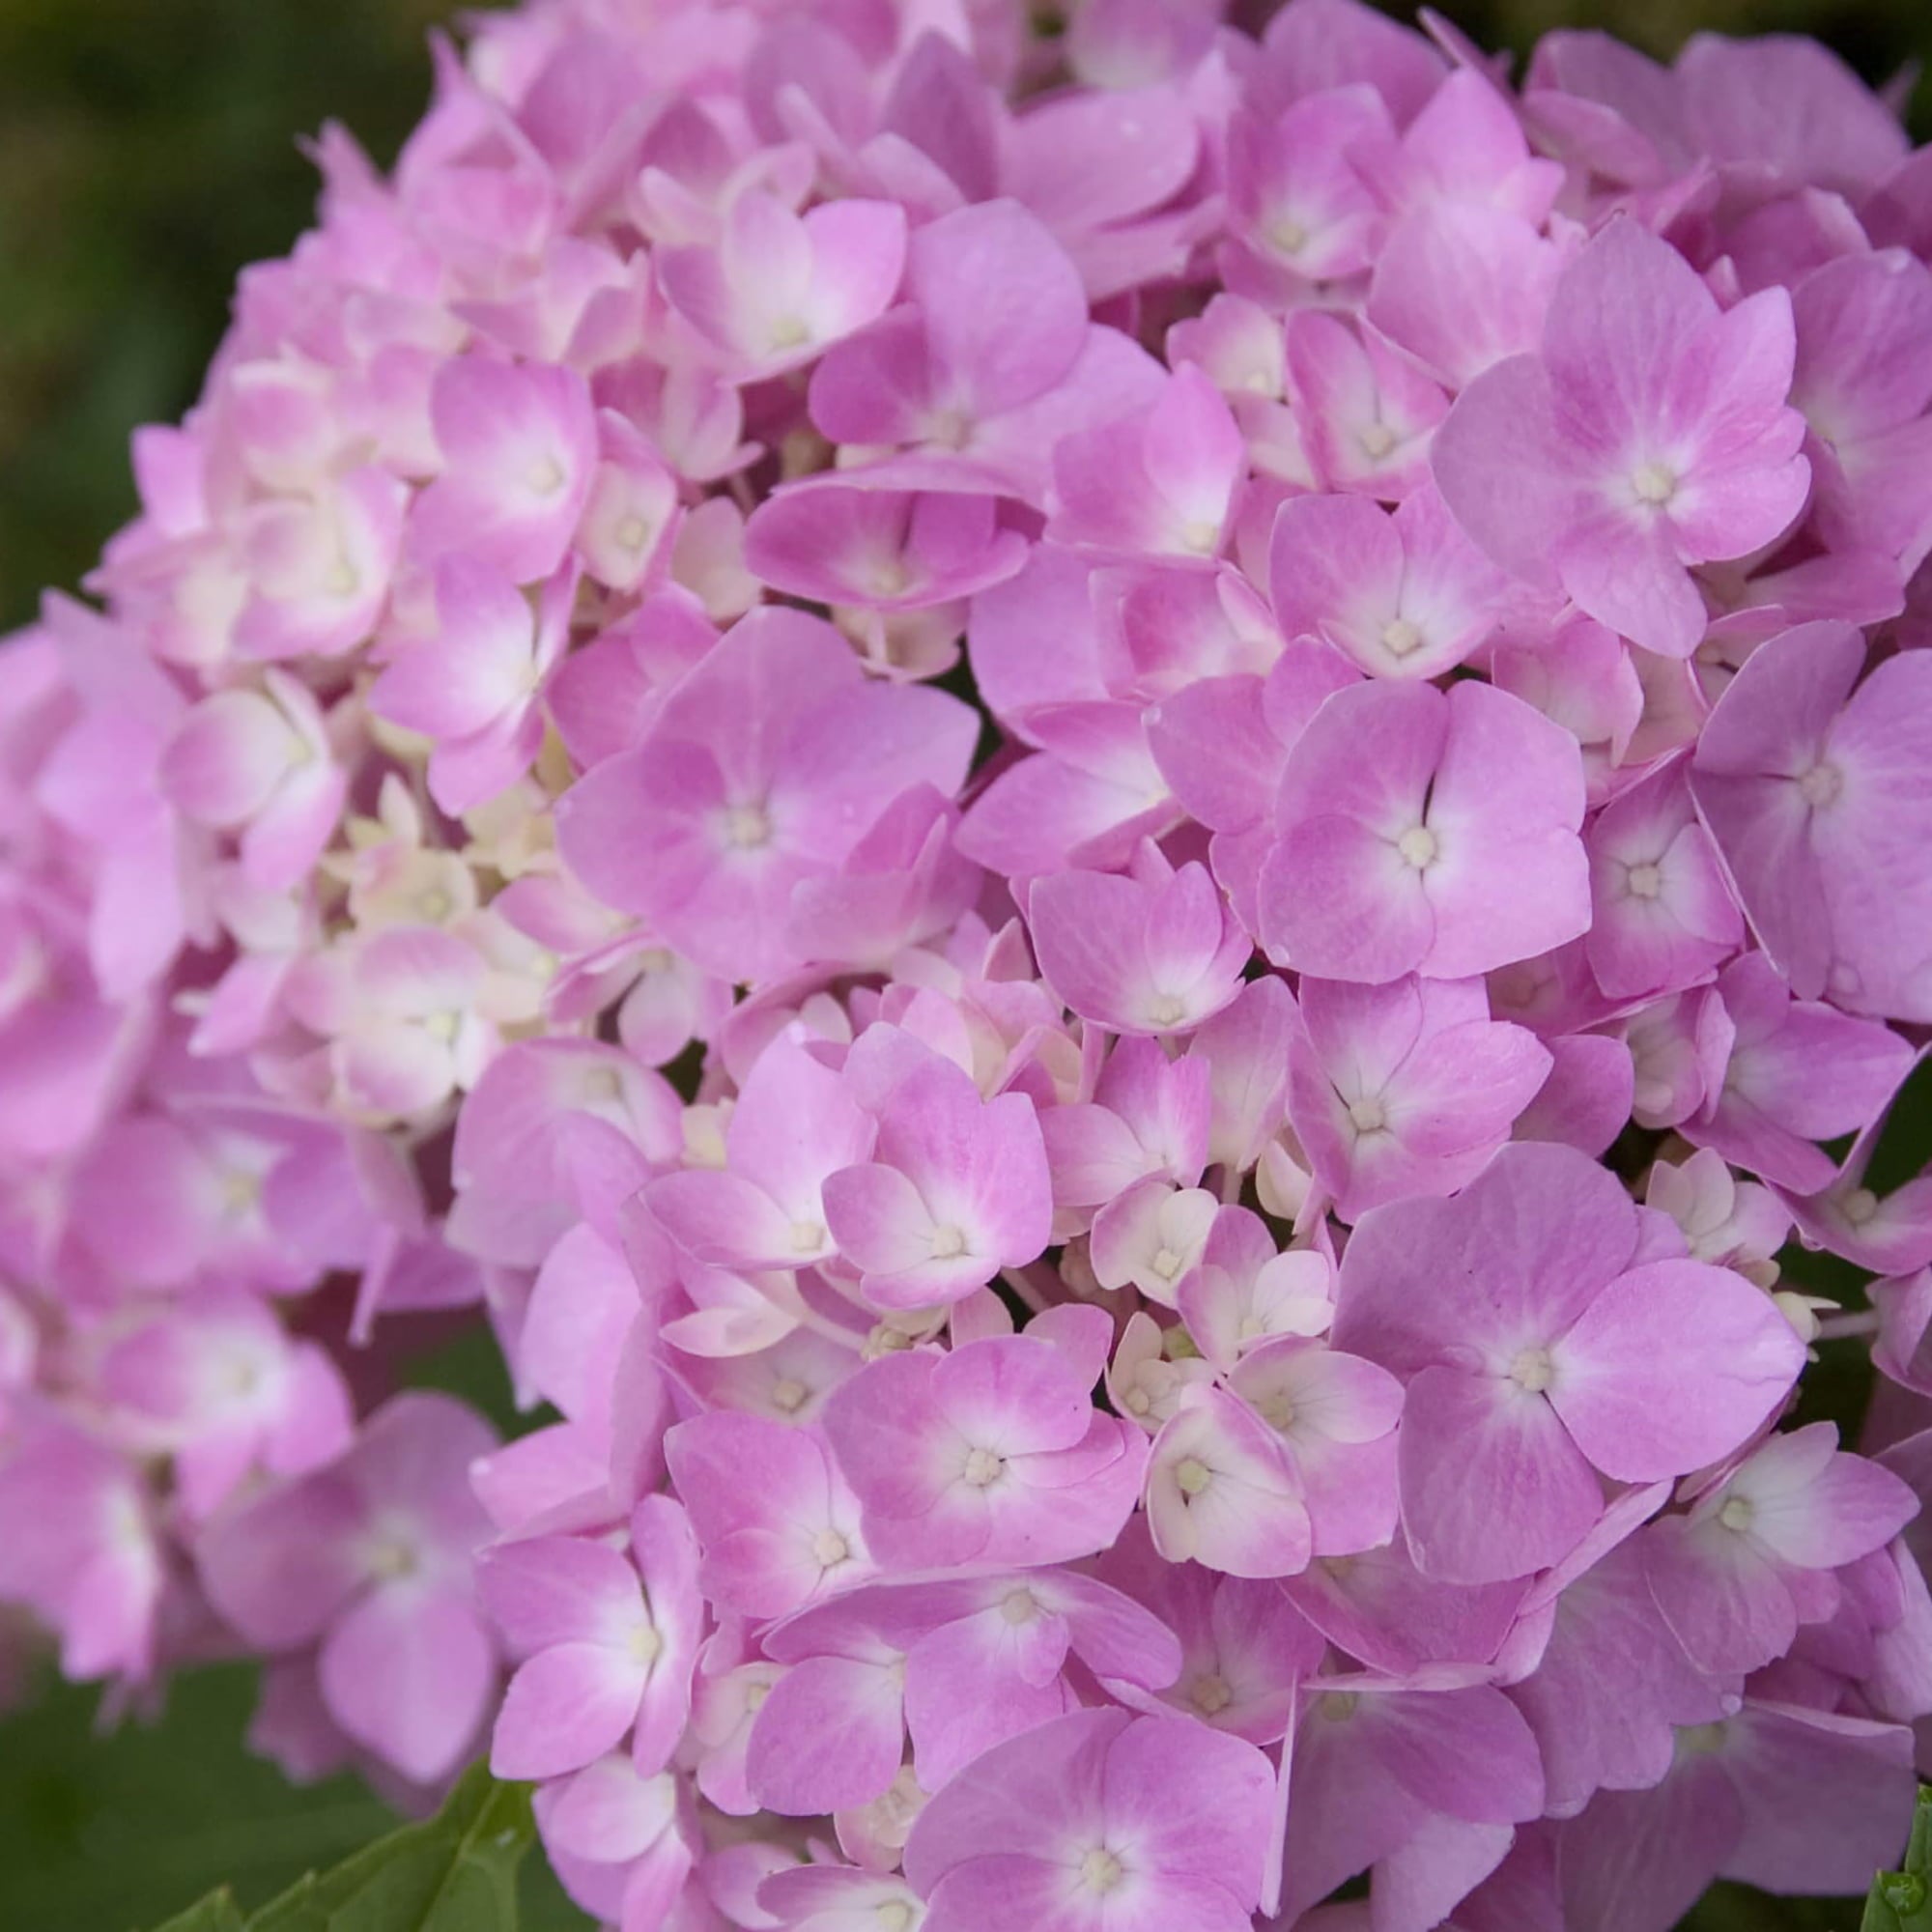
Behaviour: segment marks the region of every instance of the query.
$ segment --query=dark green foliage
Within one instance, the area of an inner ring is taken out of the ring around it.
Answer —
[[[480,1765],[462,1778],[436,1818],[393,1831],[325,1874],[311,1873],[244,1920],[227,1889],[212,1895],[158,1932],[516,1932],[519,1920],[516,1872],[535,1837],[527,1787],[497,1783]]]

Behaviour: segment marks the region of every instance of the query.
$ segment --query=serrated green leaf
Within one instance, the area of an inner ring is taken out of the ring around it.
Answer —
[[[465,1776],[437,1818],[394,1832],[324,1875],[311,1875],[246,1921],[246,1932],[517,1932],[517,1869],[535,1833],[526,1787],[497,1783],[480,1765]]]
[[[1901,1871],[1880,1871],[1872,1882],[1861,1922],[1861,1932],[1932,1932],[1932,1788],[1919,1787],[1911,1833]]]
[[[230,1889],[223,1887],[158,1927],[156,1932],[246,1932],[245,1921]]]

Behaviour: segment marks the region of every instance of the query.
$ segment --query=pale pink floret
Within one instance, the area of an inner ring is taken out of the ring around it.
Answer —
[[[823,1192],[826,1223],[844,1259],[861,1270],[860,1292],[878,1308],[919,1308],[958,1301],[1004,1270],[1037,1259],[1051,1234],[1052,1186],[1033,1102],[1017,1093],[983,1101],[971,1076],[936,1054],[898,1085],[880,1119],[873,1162],[842,1168],[825,1178]]]
[[[1254,253],[1258,283],[1333,282],[1368,269],[1387,226],[1387,213],[1350,158],[1350,148],[1394,138],[1386,104],[1370,85],[1329,89],[1294,104],[1272,123],[1244,115],[1232,124],[1229,136],[1229,192],[1234,230]]]
[[[854,340],[836,346],[813,372],[809,400],[813,424],[834,442],[900,449],[881,476],[895,487],[1002,490],[1037,502],[1044,496],[1051,446],[1059,436],[1152,401],[1164,380],[1159,366],[1124,335],[1091,323],[1078,270],[1040,222],[1011,200],[996,200],[952,212],[917,229],[906,253],[906,304]]]
[[[1878,1116],[1905,1075],[1913,1058],[1908,1044],[1882,1025],[1850,1017],[1819,1003],[1796,1001],[1761,953],[1747,953],[1724,970],[1716,984],[1731,1033],[1721,1086],[1694,1118],[1682,1124],[1687,1139],[1711,1147],[1773,1183],[1808,1193],[1824,1189],[1834,1179],[1834,1162],[1817,1144],[1863,1128]]]
[[[1048,1924],[1071,1932],[1113,1932],[1113,1928],[1184,1924],[1193,1932],[1246,1932],[1261,1891],[1262,1848],[1274,1782],[1268,1761],[1251,1745],[1184,1720],[1096,1709],[1072,1714],[980,1757],[922,1813],[906,1851],[906,1875],[929,1905],[922,1932],[1032,1932]]]
[[[1204,867],[1191,862],[1175,872],[1151,855],[1132,878],[1074,869],[1037,881],[1027,904],[1043,978],[1076,1013],[1120,1033],[1157,1035],[1190,1032],[1235,998],[1251,949]]]
[[[1219,1208],[1214,1194],[1198,1186],[1178,1187],[1160,1175],[1151,1175],[1119,1193],[1094,1219],[1090,1257],[1095,1279],[1103,1289],[1134,1288],[1150,1299],[1169,1307],[1176,1305],[1179,1285],[1202,1260]]]
[[[271,1476],[296,1476],[332,1460],[349,1445],[354,1427],[348,1390],[336,1366],[317,1342],[294,1342],[263,1301],[238,1289],[205,1288],[118,1336],[99,1366],[99,1392],[126,1429],[148,1448],[172,1455],[182,1502],[195,1517],[207,1519],[255,1469]]]
[[[243,870],[250,884],[265,892],[283,891],[302,880],[333,836],[347,788],[347,778],[334,756],[323,714],[310,692],[280,671],[269,669],[260,691],[237,687],[206,697],[184,718],[162,753],[158,775],[163,794],[185,816],[204,825],[239,832]]]
[[[479,1077],[494,1046],[494,1029],[477,1010],[477,996],[486,966],[481,953],[456,935],[432,926],[399,925],[378,931],[356,948],[304,957],[284,990],[289,1012],[327,1040],[327,1069],[333,1093],[356,1117],[382,1122],[424,1114]]]
[[[1053,514],[1048,525],[1049,539],[1071,547],[1199,560],[1217,554],[1247,469],[1247,449],[1227,403],[1205,374],[1185,363],[1147,411],[1061,440],[1054,452]]]
[[[1376,264],[1365,310],[1366,319],[1386,338],[1417,358],[1431,374],[1456,390],[1466,387],[1495,363],[1537,349],[1551,296],[1567,260],[1565,249],[1518,213],[1487,203],[1434,206],[1408,214],[1397,223]]]
[[[1364,1359],[1338,1351],[1314,1339],[1284,1336],[1264,1342],[1243,1357],[1229,1377],[1228,1387],[1269,1426],[1287,1446],[1310,1519],[1313,1555],[1318,1558],[1350,1555],[1386,1546],[1396,1533],[1398,1520],[1397,1425],[1403,1402],[1403,1387],[1394,1376]]]
[[[722,1408],[680,1423],[665,1436],[665,1456],[677,1495],[688,1510],[703,1554],[697,1580],[708,1602],[753,1618],[779,1617],[867,1579],[874,1573],[854,1494],[814,1432]]]
[[[52,1411],[28,1407],[8,1417],[13,1435],[7,1463],[0,1471],[0,1529],[5,1531],[4,1553],[0,1553],[0,1592],[60,1634],[60,1669],[72,1682],[120,1675],[140,1682],[155,1669],[165,1581],[164,1551],[150,1487],[127,1457]]]
[[[1105,1206],[1138,1180],[1154,1174],[1188,1187],[1198,1181],[1207,1163],[1211,1103],[1205,1063],[1191,1060],[1171,1061],[1152,1040],[1124,1039],[1109,1055],[1090,1100],[1046,1108],[1037,1117],[1051,1165],[1056,1206],[1087,1210]]]
[[[491,1763],[499,1777],[544,1778],[582,1769],[633,1734],[632,1754],[638,1773],[647,1776],[665,1767],[683,1731],[704,1611],[697,1585],[697,1546],[679,1504],[655,1495],[640,1502],[630,1519],[630,1558],[599,1543],[565,1537],[540,1537],[501,1546],[485,1559],[478,1577],[483,1601],[519,1664],[497,1719]]]
[[[1551,1072],[1552,1055],[1526,1028],[1491,1020],[1488,999],[1480,981],[1404,979],[1377,988],[1304,977],[1301,985],[1302,1027],[1291,1039],[1289,1117],[1320,1184],[1334,1198],[1340,1218],[1352,1222],[1370,1208],[1409,1195],[1451,1193],[1485,1166]]]
[[[1190,1338],[1215,1369],[1225,1374],[1251,1350],[1277,1337],[1302,1337],[1324,1333],[1332,1318],[1334,1264],[1327,1255],[1308,1247],[1280,1252],[1261,1216],[1232,1204],[1217,1211],[1197,1266],[1181,1279],[1177,1292],[1177,1305]]]
[[[891,303],[904,270],[907,223],[902,210],[888,203],[849,200],[825,203],[800,216],[771,193],[753,188],[739,195],[727,212],[715,247],[673,246],[656,257],[657,276],[671,306],[694,328],[731,376],[740,380],[774,376],[816,358],[829,345],[874,321]]]
[[[842,1386],[827,1408],[825,1424],[840,1464],[864,1507],[867,1540],[885,1560],[906,1568],[971,1562],[1039,1564],[1069,1560],[1105,1548],[1135,1506],[1147,1457],[1142,1432],[1094,1409],[1089,1394],[1104,1364],[1109,1324],[1097,1310],[1067,1308],[1047,1323],[1056,1340],[1043,1339],[1040,1331],[979,1341],[942,1356],[924,1350],[883,1356]]]
[[[1581,764],[1574,740],[1515,697],[1465,680],[1444,693],[1425,684],[1368,683],[1328,696],[1291,753],[1275,806],[1275,839],[1261,875],[1262,937],[1274,957],[1322,978],[1381,983],[1414,972],[1430,978],[1463,978],[1550,950],[1588,929],[1588,868],[1578,834],[1584,806]]]
[[[1450,1202],[1414,1200],[1373,1210],[1356,1229],[1342,1265],[1334,1341],[1406,1378],[1401,1457],[1403,1522],[1409,1543],[1424,1570],[1455,1581],[1481,1582],[1520,1576],[1560,1560],[1594,1525],[1604,1507],[1600,1475],[1635,1483],[1687,1473],[1739,1447],[1784,1397],[1804,1361],[1804,1349],[1779,1310],[1742,1276],[1689,1261],[1647,1259],[1645,1221],[1612,1176],[1571,1148],[1524,1143],[1503,1149],[1484,1174]],[[1654,1337],[1667,1328],[1679,1341],[1661,1357]]]
[[[1431,440],[1449,410],[1449,397],[1432,378],[1372,330],[1359,330],[1338,316],[1319,309],[1300,309],[1289,319],[1286,342],[1291,398],[1296,406],[1311,469],[1308,480],[1326,490],[1358,492],[1385,501],[1400,501],[1427,479]]]
[[[964,779],[979,728],[974,713],[943,693],[871,683],[832,627],[791,610],[768,609],[747,617],[665,698],[639,746],[604,763],[569,792],[558,808],[559,843],[570,868],[606,903],[637,915],[702,967],[733,980],[766,980],[797,962],[785,936],[792,893],[801,882],[831,875],[895,799],[914,783],[929,783],[951,797]]]
[[[463,555],[442,562],[436,574],[436,636],[409,645],[371,686],[368,702],[375,713],[435,741],[427,780],[437,806],[453,816],[471,810],[505,790],[527,771],[541,746],[545,727],[541,702],[544,685],[564,651],[577,586],[576,572],[567,570],[545,584],[535,609],[509,578]]]
[[[1312,1551],[1312,1531],[1302,1485],[1292,1457],[1263,1420],[1238,1398],[1205,1384],[1187,1389],[1155,1438],[1148,1468],[1147,1515],[1156,1549],[1171,1563],[1193,1561],[1225,1574],[1250,1577],[1289,1577],[1306,1568]]]
[[[781,1037],[765,1049],[748,1077],[724,1135],[725,1166],[667,1176],[653,1182],[645,1197],[653,1215],[679,1245],[705,1264],[742,1268],[796,1268],[823,1261],[838,1251],[824,1191],[829,1177],[870,1158],[877,1130],[875,1120],[859,1105],[839,1077],[794,1038]]]
[[[427,559],[462,550],[521,584],[551,577],[564,558],[595,479],[598,433],[588,388],[571,369],[500,362],[474,355],[453,359],[439,372],[431,395],[432,419],[445,467],[442,474],[414,501],[407,540],[415,554]]]
[[[1829,261],[1804,277],[1792,292],[1799,351],[1791,399],[1811,427],[1808,453],[1816,479],[1818,523],[1835,549],[1868,546],[1896,558],[1909,576],[1932,545],[1932,494],[1925,481],[1932,445],[1932,271],[1902,249],[1889,248]]]
[[[1406,1923],[1424,1926],[1446,1904],[1454,1912],[1463,1894],[1492,1870],[1512,1837],[1509,1827],[1542,1815],[1546,1790],[1533,1734],[1500,1690],[1485,1684],[1457,1688],[1411,1687],[1403,1681],[1369,1677],[1333,1690],[1305,1686],[1294,1737],[1283,1875],[1284,1897],[1292,1917],[1350,1877],[1373,1868],[1372,1891],[1418,1898],[1426,1903]]]
[[[1689,1514],[1663,1519],[1642,1534],[1645,1573],[1661,1611],[1695,1665],[1714,1674],[1749,1673],[1789,1651],[1802,1622],[1821,1621],[1836,1604],[1829,1573],[1882,1548],[1918,1511],[1918,1499],[1899,1478],[1878,1463],[1839,1451],[1833,1425],[1819,1423],[1770,1438],[1722,1482],[1704,1492]]]
[[[677,1096],[662,1077],[618,1049],[589,1039],[518,1041],[497,1054],[470,1092],[458,1122],[450,1166],[457,1198],[449,1216],[448,1238],[463,1250],[506,1266],[533,1268],[544,1262],[557,1240],[583,1218],[609,1228],[618,1208],[655,1171],[669,1166],[682,1152],[682,1112]]]
[[[1617,998],[1672,991],[1696,981],[1739,949],[1744,926],[1708,832],[1697,819],[1681,760],[1622,792],[1597,815],[1589,830],[1594,918],[1585,944],[1592,974],[1605,994]]]
[[[1271,534],[1268,558],[1270,596],[1284,637],[1321,637],[1372,677],[1432,678],[1461,663],[1486,641],[1501,621],[1510,585],[1463,533],[1431,485],[1408,495],[1392,515],[1357,494],[1293,497],[1281,507]]]
[[[1925,784],[1927,719],[1932,719],[1932,658],[1906,651],[1860,678],[1868,655],[1862,636],[1847,624],[1802,625],[1761,645],[1725,690],[1701,736],[1692,764],[1691,787],[1750,921],[1773,964],[1803,1000],[1829,996],[1849,1009],[1914,1021],[1932,1017],[1932,871],[1923,861],[1932,844],[1932,795]]]
[[[251,1642],[268,1651],[286,1651],[318,1642],[321,1693],[333,1719],[355,1741],[408,1777],[426,1782],[452,1771],[473,1741],[497,1684],[496,1646],[472,1604],[471,1557],[489,1528],[469,1486],[470,1463],[495,1444],[488,1425],[450,1398],[419,1393],[397,1397],[365,1423],[355,1445],[332,1465],[270,1490],[227,1518],[201,1548],[201,1577],[216,1609]]]
[[[835,477],[806,481],[777,495],[753,514],[746,530],[746,564],[763,582],[791,595],[880,611],[917,611],[973,595],[1013,576],[1027,559],[1027,544],[1019,531],[1002,526],[997,499],[988,496],[856,487]]]
[[[1433,443],[1432,468],[1450,508],[1494,560],[1529,582],[1565,590],[1581,609],[1650,650],[1687,657],[1701,639],[1708,620],[1690,566],[1743,555],[1775,540],[1805,502],[1809,468],[1799,454],[1804,420],[1784,402],[1792,381],[1794,339],[1789,298],[1779,289],[1749,297],[1726,313],[1677,252],[1629,218],[1611,223],[1576,257],[1553,292],[1538,353],[1497,363],[1465,389]]]

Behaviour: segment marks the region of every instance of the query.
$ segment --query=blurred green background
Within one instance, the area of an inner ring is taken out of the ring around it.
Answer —
[[[26,619],[43,583],[73,584],[133,504],[125,450],[131,426],[181,413],[221,331],[234,274],[248,261],[283,252],[309,216],[314,182],[295,137],[339,118],[385,163],[427,99],[426,30],[452,7],[423,0],[0,0],[0,629]],[[0,1723],[0,1932],[131,1932],[228,1879],[249,1904],[377,1835],[387,1814],[350,1779],[297,1793],[241,1750],[250,1695],[246,1673],[230,1668],[183,1683],[158,1722],[97,1736],[92,1694],[62,1690]],[[1601,25],[1665,56],[1692,30],[1814,32],[1876,82],[1932,54],[1932,0],[1492,0],[1441,8],[1482,43],[1523,50],[1549,26]],[[1852,1932],[1857,1906],[1788,1905],[1732,1893],[1712,1898],[1691,1922],[1703,1932]],[[482,1337],[430,1363],[424,1378],[457,1388],[505,1417],[501,1384]],[[530,1861],[526,1923],[536,1932],[583,1925]],[[1932,134],[1932,90],[1922,90],[1912,119],[1918,138]]]

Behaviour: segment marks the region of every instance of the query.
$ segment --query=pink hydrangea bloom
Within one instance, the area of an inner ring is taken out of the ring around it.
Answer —
[[[1268,18],[1159,0],[1091,0],[1050,29],[1014,6],[635,7],[530,0],[438,43],[434,101],[389,174],[328,130],[316,229],[247,274],[195,410],[134,436],[137,512],[87,582],[0,650],[0,1673],[39,1643],[128,1710],[212,1654],[263,1662],[252,1745],[300,1778],[355,1768],[419,1810],[472,1754],[531,1781],[545,1854],[582,1912],[620,1932],[1667,1931],[1714,1876],[1793,1891],[1857,1890],[1903,1843],[1932,1690],[1932,1435],[1901,1435],[1932,1381],[1932,1183],[1911,1143],[1932,988],[1926,815],[1932,179],[1892,105],[1808,42],[1695,37],[1667,68],[1592,33],[1546,36],[1520,84],[1442,18],[1411,30],[1353,0],[1287,0]],[[489,1332],[524,1419],[507,1443],[450,1398],[407,1392],[420,1333]],[[1886,1389],[1853,1452],[1814,1414],[1867,1353]]]
[[[1051,1335],[988,1336],[942,1356],[921,1351],[884,1356],[843,1385],[828,1407],[824,1427],[863,1508],[867,1540],[890,1562],[912,1569],[968,1561],[1038,1563],[1070,1560],[1106,1547],[1134,1507],[1147,1456],[1142,1433],[1095,1409],[1089,1394],[1104,1363],[1105,1323],[1096,1311],[1068,1308]]]
[[[1367,1215],[1347,1251],[1338,1287],[1335,1343],[1406,1378],[1401,1468],[1405,1529],[1423,1568],[1455,1581],[1483,1582],[1520,1576],[1561,1560],[1595,1523],[1605,1505],[1599,1476],[1634,1483],[1689,1473],[1739,1447],[1776,1407],[1797,1376],[1804,1350],[1782,1316],[1743,1278],[1671,1256],[1611,1177],[1568,1148],[1525,1144],[1505,1149],[1477,1180],[1447,1204],[1410,1199]],[[1675,1322],[1683,1343],[1660,1362],[1653,1337]],[[1471,1463],[1493,1472],[1471,1480]]]
[[[1302,1028],[1291,1038],[1289,1115],[1320,1183],[1333,1196],[1339,1215],[1353,1222],[1368,1208],[1411,1195],[1449,1193],[1484,1167],[1550,1073],[1552,1056],[1525,1028],[1490,1020],[1488,999],[1478,981],[1406,979],[1377,987],[1303,978],[1301,988]]]
[[[1260,879],[1262,938],[1288,965],[1321,977],[1381,983],[1417,971],[1431,978],[1463,978],[1550,950],[1589,928],[1586,864],[1577,833],[1583,814],[1582,770],[1574,741],[1520,701],[1480,684],[1463,682],[1444,693],[1425,685],[1365,684],[1337,692],[1322,703],[1290,753],[1274,807],[1275,838]]]
[[[1476,378],[1458,400],[1433,446],[1432,469],[1452,511],[1497,563],[1531,582],[1562,589],[1585,611],[1651,651],[1687,657],[1703,636],[1705,613],[1690,566],[1741,556],[1769,544],[1790,526],[1805,500],[1809,469],[1800,453],[1804,420],[1787,405],[1796,348],[1789,295],[1764,289],[1725,312],[1683,258],[1634,220],[1612,221],[1575,257],[1552,292],[1537,353],[1504,360]]]
[[[1932,913],[1918,862],[1923,807],[1922,763],[1913,748],[1928,702],[1923,662],[1911,653],[1881,665],[1861,682],[1866,660],[1865,640],[1848,625],[1803,625],[1763,644],[1725,690],[1697,746],[1691,784],[1750,921],[1773,962],[1802,999],[1831,995],[1852,1009],[1912,1020],[1932,1012],[1927,923]]]
[[[787,943],[786,921],[795,887],[835,873],[863,835],[903,790],[922,781],[956,791],[971,753],[977,724],[968,709],[939,693],[868,684],[836,632],[797,612],[770,609],[748,617],[666,696],[639,745],[597,766],[560,809],[559,835],[566,862],[598,897],[637,915],[699,964],[731,979],[763,980],[797,962]]]
[[[927,1901],[926,1932],[1013,1932],[1050,1922],[1080,1928],[1183,1922],[1207,1932],[1236,1932],[1249,1922],[1261,1887],[1261,1839],[1271,1798],[1269,1767],[1255,1747],[1196,1725],[1105,1710],[1076,1713],[984,1755],[922,1814],[907,1847],[907,1876]]]
[[[497,1642],[473,1603],[469,1564],[489,1528],[469,1487],[469,1464],[495,1443],[486,1424],[447,1398],[420,1394],[396,1398],[365,1425],[353,1448],[327,1467],[269,1491],[224,1520],[203,1550],[203,1580],[221,1613],[264,1650],[284,1651],[319,1643],[318,1679],[328,1715],[355,1740],[413,1781],[431,1781],[454,1769],[473,1743],[497,1688]]]

